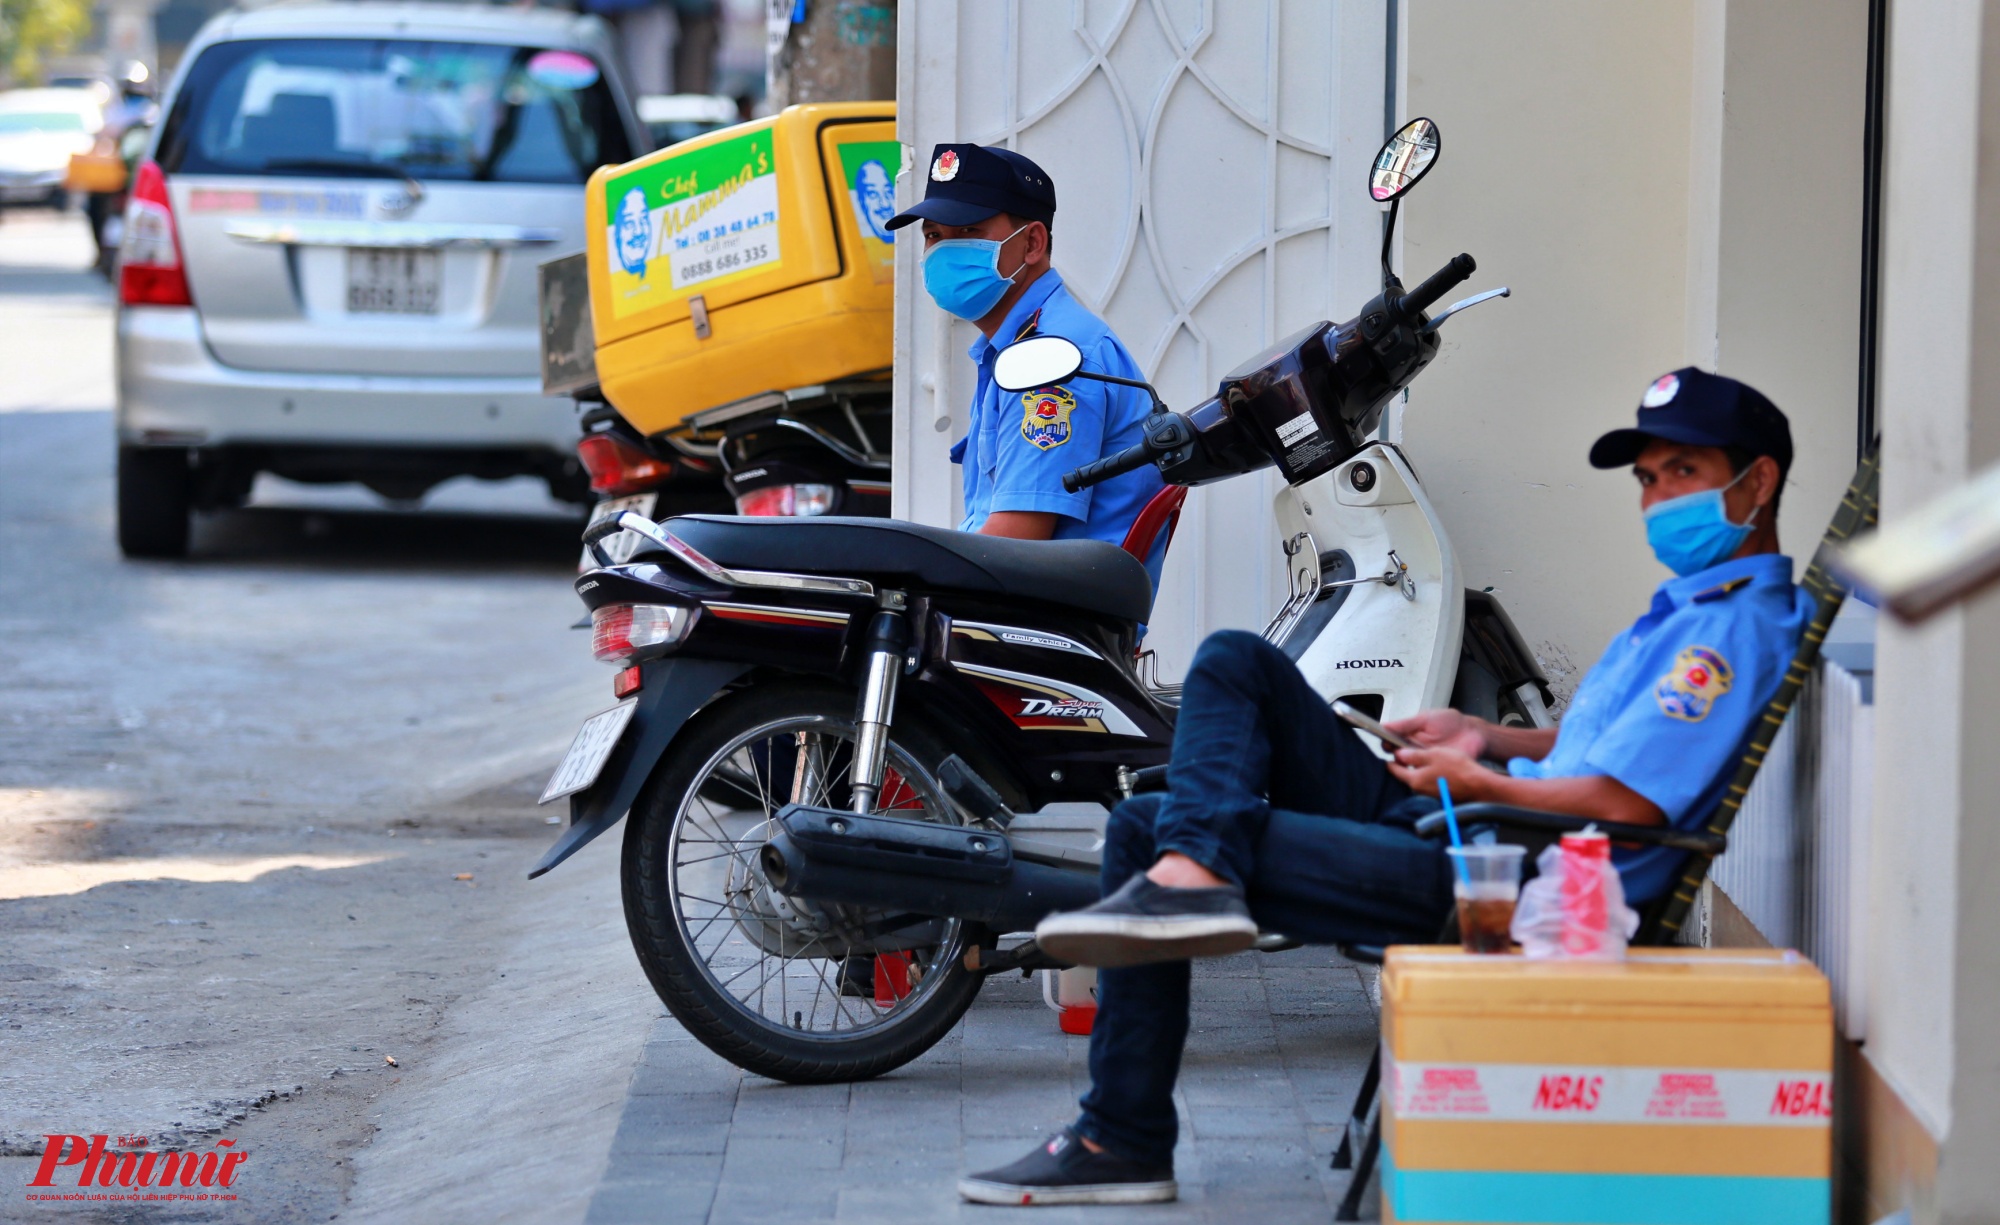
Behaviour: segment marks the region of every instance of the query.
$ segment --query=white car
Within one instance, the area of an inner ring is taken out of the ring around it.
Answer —
[[[540,475],[559,497],[588,500],[587,483],[573,456],[578,430],[570,401],[540,394],[536,264],[584,248],[583,182],[599,164],[631,160],[650,145],[617,79],[602,24],[561,10],[449,4],[327,4],[282,5],[218,16],[191,43],[130,193],[120,271],[118,532],[127,555],[170,556],[186,552],[190,511],[242,503],[258,471],[304,481],[360,481],[389,499],[413,499],[449,477]]]
[[[103,123],[103,112],[97,95],[91,90],[71,88],[13,90],[0,94],[0,205],[36,204],[61,205],[66,199],[63,188],[71,154],[89,151]]]

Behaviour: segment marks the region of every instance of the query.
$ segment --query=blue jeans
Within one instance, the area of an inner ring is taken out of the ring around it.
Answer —
[[[1141,795],[1118,806],[1109,819],[1101,880],[1107,895],[1168,852],[1182,853],[1243,887],[1258,925],[1308,943],[1383,944],[1436,938],[1452,902],[1450,870],[1440,846],[1414,834],[1414,820],[1438,806],[1397,781],[1280,651],[1252,633],[1224,630],[1203,642],[1186,678],[1165,794]],[[1189,1023],[1190,964],[1180,961],[1101,971],[1090,1059],[1093,1087],[1083,1098],[1077,1132],[1127,1158],[1170,1167],[1178,1130],[1172,1095]]]

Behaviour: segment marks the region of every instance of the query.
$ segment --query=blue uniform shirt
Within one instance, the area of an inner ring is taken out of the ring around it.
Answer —
[[[1784,555],[1762,554],[1729,561],[1661,584],[1648,611],[1631,628],[1617,635],[1581,683],[1561,722],[1553,750],[1540,762],[1520,757],[1507,763],[1511,775],[1533,778],[1609,775],[1658,806],[1670,824],[1691,829],[1709,815],[1730,781],[1747,735],[1782,680],[1813,612],[1813,598],[1792,584],[1792,560]],[[1685,854],[1664,848],[1612,849],[1629,900],[1636,904],[1659,896],[1671,886]]]
[[[1063,491],[1062,475],[1139,442],[1152,403],[1143,391],[1083,378],[1025,393],[1002,392],[993,382],[993,363],[1000,349],[1030,333],[1062,336],[1077,344],[1083,355],[1083,369],[1131,379],[1144,379],[1142,372],[1108,325],[1075,301],[1052,268],[1035,280],[1015,304],[991,341],[982,334],[967,352],[979,371],[967,436],[952,449],[951,458],[963,466],[964,514],[960,529],[977,532],[995,511],[1048,512],[1058,515],[1055,539],[1089,538],[1120,544],[1144,506],[1164,486],[1157,469],[1150,465],[1077,493]],[[1167,541],[1162,530],[1146,565],[1157,589]]]

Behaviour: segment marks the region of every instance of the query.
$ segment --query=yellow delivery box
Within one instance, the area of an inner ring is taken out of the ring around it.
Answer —
[[[1475,956],[1454,949],[1409,946],[1389,949],[1382,976],[1384,1221],[1406,1222],[1559,1222],[1598,1225],[1825,1225],[1830,1215],[1833,1028],[1828,983],[1811,963],[1794,952],[1762,950],[1634,949],[1623,963],[1532,961],[1516,956]]]
[[[774,116],[706,134],[635,161],[596,170],[587,185],[588,267],[598,380],[611,404],[647,435],[670,428],[690,414],[755,395],[884,370],[891,364],[893,252],[894,181],[902,163],[891,102],[795,105]]]

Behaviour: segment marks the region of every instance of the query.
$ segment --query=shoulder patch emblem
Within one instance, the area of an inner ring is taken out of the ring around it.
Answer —
[[[1027,392],[1022,397],[1024,411],[1021,432],[1027,442],[1045,452],[1066,443],[1072,436],[1071,415],[1075,407],[1074,395],[1062,387],[1047,387]]]
[[[1672,668],[1654,686],[1654,696],[1662,712],[1670,717],[1689,722],[1698,722],[1704,719],[1713,707],[1714,702],[1729,691],[1733,682],[1733,670],[1719,652],[1706,646],[1693,646],[1680,651]]]

